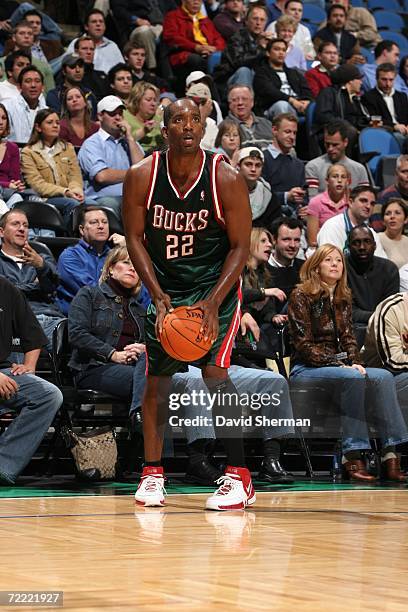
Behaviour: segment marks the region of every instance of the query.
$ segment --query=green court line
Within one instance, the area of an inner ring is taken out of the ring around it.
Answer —
[[[134,494],[136,487],[136,483],[130,483],[114,482],[89,485],[82,485],[74,480],[53,485],[49,482],[30,484],[12,487],[0,486],[0,499],[15,498],[27,498],[89,496],[109,496],[116,495],[120,496]],[[266,483],[254,481],[256,490],[262,492],[302,492],[327,491],[374,490],[407,490],[407,485],[401,485],[390,483],[382,483],[371,485],[364,485],[326,481],[304,481],[300,480],[291,485],[270,485]],[[209,493],[213,491],[213,487],[194,486],[173,481],[165,486],[169,495],[176,494]]]

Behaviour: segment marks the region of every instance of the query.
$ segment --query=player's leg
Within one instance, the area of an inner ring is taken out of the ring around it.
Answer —
[[[242,432],[242,428],[240,424],[231,425],[232,419],[241,417],[241,411],[237,389],[228,376],[228,369],[210,364],[203,368],[203,377],[213,399],[213,423],[217,438],[221,441],[227,454],[228,464],[224,475],[219,481],[220,486],[214,494],[207,499],[206,508],[214,510],[233,510],[242,509],[255,502],[256,498],[249,470],[246,468]]]

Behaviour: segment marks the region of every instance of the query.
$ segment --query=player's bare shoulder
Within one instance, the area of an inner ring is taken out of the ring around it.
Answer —
[[[148,190],[153,164],[153,156],[151,155],[136,164],[132,165],[128,171],[125,178],[123,192],[125,207],[127,199],[133,202],[143,202]]]

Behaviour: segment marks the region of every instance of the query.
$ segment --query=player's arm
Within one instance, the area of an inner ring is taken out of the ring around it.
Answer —
[[[218,193],[223,207],[226,230],[230,244],[230,248],[221,271],[218,281],[206,299],[200,305],[204,312],[203,327],[206,336],[215,341],[218,334],[218,309],[232,288],[238,280],[249,256],[250,237],[252,224],[252,218],[247,187],[241,175],[229,165],[222,162],[219,168],[217,177]]]
[[[170,297],[160,288],[151,259],[144,246],[144,238],[146,211],[145,202],[148,190],[152,161],[150,157],[129,169],[125,177],[123,193],[122,215],[128,252],[135,269],[145,286],[148,290],[157,310],[156,331],[161,334],[164,316],[171,308]]]

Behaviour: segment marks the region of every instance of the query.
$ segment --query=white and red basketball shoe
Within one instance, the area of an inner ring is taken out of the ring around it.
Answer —
[[[217,482],[220,486],[214,494],[207,499],[206,505],[206,509],[213,510],[220,510],[220,511],[245,509],[246,506],[254,504],[256,500],[256,495],[252,484],[251,475],[247,468],[239,467],[227,466],[224,476],[220,477]]]
[[[164,476],[162,467],[144,466],[140,482],[137,490],[135,494],[135,500],[137,504],[145,506],[164,506],[165,502],[165,497],[166,492],[164,486]]]

